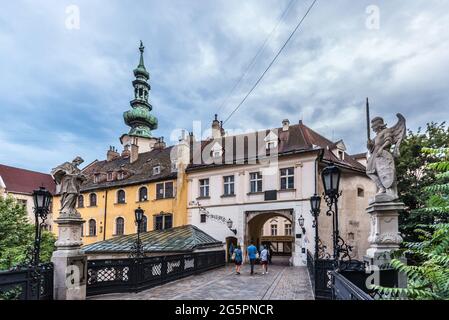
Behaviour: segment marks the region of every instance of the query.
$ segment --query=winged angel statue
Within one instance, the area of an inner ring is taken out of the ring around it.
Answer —
[[[60,213],[62,217],[71,217],[76,218],[80,215],[76,209],[76,202],[78,198],[80,191],[80,187],[82,183],[86,180],[86,177],[81,171],[78,166],[85,161],[81,157],[77,157],[71,162],[66,162],[53,169],[51,173],[56,183],[60,186],[61,202],[61,206]]]
[[[371,127],[377,136],[373,139],[368,138],[368,143],[367,147],[371,154],[368,160],[366,172],[369,177],[376,183],[377,189],[376,199],[382,198],[385,202],[398,199],[396,172],[394,159],[400,156],[400,145],[406,133],[406,121],[402,114],[397,113],[398,120],[397,124],[388,129],[382,117],[376,117],[371,120]],[[390,151],[394,147],[393,152]]]

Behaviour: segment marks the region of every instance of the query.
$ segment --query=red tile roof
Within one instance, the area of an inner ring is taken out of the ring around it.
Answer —
[[[283,131],[282,128],[276,128],[278,136],[278,151],[280,156],[294,152],[302,152],[311,151],[319,149],[323,150],[323,161],[332,162],[346,168],[362,172],[365,172],[365,167],[345,152],[344,159],[340,159],[330,151],[336,144],[305,125],[301,122],[298,124],[290,125],[288,131]],[[199,157],[206,146],[211,143],[216,143],[216,140],[210,140],[194,142],[199,145],[198,149],[202,151],[197,153],[195,160],[192,156],[192,164],[188,167],[188,171],[208,167],[221,166],[221,164],[205,164]],[[245,142],[243,153],[237,150],[237,136],[230,136],[222,138],[221,146],[226,146],[226,139],[233,139],[234,143],[228,144],[233,146],[231,159],[248,159],[248,154],[247,145]],[[256,154],[259,154],[258,150],[259,146],[258,139],[259,138],[256,134]],[[225,159],[227,150],[224,150],[222,158]],[[264,133],[267,134],[271,131],[267,128]],[[264,144],[262,144],[264,149]]]
[[[6,191],[13,193],[32,194],[33,190],[37,189],[42,186],[43,186],[53,194],[54,194],[56,190],[56,186],[50,174],[48,174],[22,169],[8,166],[0,164],[0,176],[6,186]]]

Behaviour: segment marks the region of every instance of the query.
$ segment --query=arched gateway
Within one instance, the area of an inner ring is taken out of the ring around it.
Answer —
[[[295,227],[293,209],[284,209],[280,210],[252,211],[247,211],[245,215],[245,229],[244,242],[246,246],[251,242],[259,248],[262,245],[266,245],[270,248],[274,255],[286,255],[290,256],[293,254],[295,245],[294,246],[295,239],[293,235],[295,233],[294,229]],[[284,218],[288,221],[291,228],[291,231],[289,235],[282,235],[272,234],[269,236],[263,234],[263,228],[266,222],[279,217]]]

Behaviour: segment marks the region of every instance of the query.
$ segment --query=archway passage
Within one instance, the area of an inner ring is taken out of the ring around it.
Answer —
[[[252,242],[257,248],[261,248],[264,244],[270,251],[271,263],[286,264],[290,264],[290,259],[294,250],[294,229],[293,219],[291,211],[285,210],[281,211],[260,212],[258,213],[254,212],[248,215],[247,222],[247,235],[246,239],[247,244]]]

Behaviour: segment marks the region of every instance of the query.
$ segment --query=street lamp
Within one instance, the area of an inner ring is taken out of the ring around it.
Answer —
[[[32,263],[34,266],[38,266],[40,261],[40,248],[41,240],[42,228],[45,224],[45,221],[49,212],[52,196],[50,192],[43,187],[41,187],[38,189],[33,191],[34,210],[35,220],[35,237],[33,255],[32,259]],[[38,222],[40,218],[43,222]]]
[[[229,218],[227,222],[227,226],[235,235],[237,234],[237,230],[236,229],[232,229],[233,225],[233,221],[230,219]]]
[[[313,226],[315,229],[315,260],[318,260],[319,240],[318,219],[320,212],[321,197],[316,194],[314,194],[310,199],[311,211],[312,216],[313,215],[314,219]]]
[[[342,193],[339,190],[339,185],[340,181],[341,173],[340,169],[332,163],[322,170],[322,178],[324,189],[324,198],[328,207],[327,216],[333,216],[333,257],[338,265],[339,256],[341,249],[339,245],[339,241],[342,240],[339,235],[338,216],[338,199]]]
[[[131,255],[131,256],[136,258],[140,258],[144,256],[142,244],[140,238],[141,229],[141,225],[143,221],[144,214],[144,210],[139,206],[135,211],[135,222],[137,226],[137,238],[131,249],[132,250]]]

